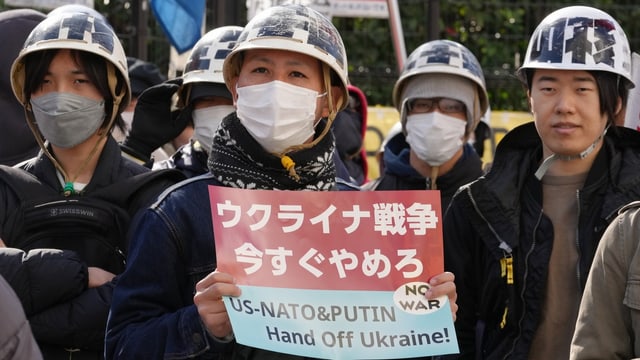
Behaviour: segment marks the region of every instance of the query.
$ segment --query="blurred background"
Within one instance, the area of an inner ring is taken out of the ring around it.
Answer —
[[[530,120],[523,89],[513,74],[524,56],[528,40],[538,23],[551,11],[570,5],[588,5],[602,9],[616,18],[627,34],[632,51],[640,51],[640,12],[639,0],[547,1],[543,0],[527,1],[486,0],[480,1],[434,0],[298,0],[328,15],[342,35],[348,53],[350,82],[366,93],[369,106],[368,127],[365,144],[368,155],[375,154],[386,132],[397,120],[398,116],[391,103],[391,92],[401,66],[400,62],[419,45],[432,39],[449,39],[462,43],[476,55],[484,70],[491,106],[490,123],[495,133],[489,147],[494,147],[503,134],[517,124]],[[201,33],[223,25],[245,25],[250,17],[262,8],[282,1],[272,0],[98,0],[0,0],[0,10],[24,7],[30,7],[46,12],[60,4],[79,3],[93,7],[107,18],[119,36],[128,55],[155,63],[170,77],[181,75],[182,65],[189,51],[179,52],[173,47],[154,10],[153,5],[203,5]],[[485,155],[486,161],[491,161],[490,151]]]

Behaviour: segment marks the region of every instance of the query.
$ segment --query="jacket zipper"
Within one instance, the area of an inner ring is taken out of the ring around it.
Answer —
[[[477,214],[487,225],[490,230],[500,243],[499,247],[503,253],[503,257],[500,261],[501,265],[501,269],[507,278],[507,283],[512,285],[514,281],[513,276],[513,250],[499,235],[487,220],[479,209],[475,200],[470,190],[470,187],[466,187],[465,190]],[[501,326],[506,325],[506,318],[508,313],[508,309],[506,306],[502,317]],[[512,353],[515,346],[515,340],[512,349],[507,355],[507,358],[511,352]],[[521,294],[521,298],[523,299],[524,294]],[[535,243],[535,236],[534,238],[534,245]],[[538,219],[538,225],[540,220]],[[525,278],[526,276],[526,270],[525,272]]]
[[[576,264],[576,276],[578,284],[578,289],[582,289],[581,283],[581,279],[580,266],[582,254],[581,255],[580,236],[580,229],[581,207],[581,203],[580,190],[576,190],[577,212],[578,218],[577,216],[576,233],[576,249],[578,256],[578,260]]]
[[[508,359],[512,354],[515,350],[515,346],[521,337],[522,333],[522,324],[524,320],[526,305],[524,294],[526,290],[527,285],[529,258],[536,246],[536,236],[537,230],[540,224],[543,214],[543,209],[540,212],[532,233],[532,245],[529,250],[525,256],[524,269],[525,269],[523,279],[522,289],[520,293],[520,299],[522,303],[523,307],[522,315],[518,321],[518,331],[517,335],[512,344],[511,350],[507,353],[503,359]]]

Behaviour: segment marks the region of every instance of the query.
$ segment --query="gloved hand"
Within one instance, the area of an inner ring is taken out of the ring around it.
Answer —
[[[178,136],[185,128],[189,121],[189,116],[181,116],[179,111],[171,111],[172,97],[182,84],[182,78],[176,78],[151,87],[142,92],[136,105],[130,131],[121,145],[122,149],[130,155],[147,162],[153,151]]]

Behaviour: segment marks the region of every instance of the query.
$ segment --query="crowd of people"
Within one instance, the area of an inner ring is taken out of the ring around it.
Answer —
[[[609,14],[589,6],[568,6],[546,15],[532,35],[522,65],[517,71],[534,120],[510,131],[498,145],[490,167],[482,163],[478,148],[471,143],[491,105],[479,60],[463,44],[448,40],[427,41],[411,52],[390,95],[401,121],[382,146],[379,179],[369,179],[363,146],[367,105],[365,93],[349,82],[347,53],[338,31],[327,17],[305,5],[280,5],[263,10],[244,26],[224,26],[207,31],[192,49],[181,77],[167,80],[154,64],[127,56],[109,21],[91,8],[64,5],[47,14],[25,9],[0,12],[0,25],[12,28],[11,38],[24,37],[0,63],[6,71],[4,104],[8,125],[0,143],[0,287],[3,320],[0,330],[0,359],[159,359],[168,358],[297,359],[301,357],[238,344],[223,298],[242,295],[232,274],[218,271],[208,186],[212,185],[250,190],[341,191],[438,190],[441,200],[445,271],[428,279],[427,300],[447,296],[460,351],[442,357],[456,359],[626,359],[640,357],[639,293],[637,283],[640,218],[640,132],[615,125],[627,107],[633,83],[629,42],[622,27]]]

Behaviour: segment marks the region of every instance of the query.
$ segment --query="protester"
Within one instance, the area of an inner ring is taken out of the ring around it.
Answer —
[[[208,164],[210,173],[189,180],[167,192],[139,218],[133,233],[130,261],[117,286],[107,329],[106,358],[204,358],[221,357],[251,359],[284,358],[300,358],[245,346],[235,342],[232,328],[221,296],[240,296],[240,288],[234,284],[231,275],[217,271],[208,186],[215,185],[248,189],[329,191],[336,188],[336,171],[333,158],[335,144],[330,126],[338,111],[345,107],[347,96],[347,59],[340,35],[328,19],[310,8],[301,5],[274,6],[255,16],[243,30],[234,49],[225,59],[223,70],[225,82],[234,99],[236,111],[224,118],[214,138]],[[454,314],[456,309],[453,275],[445,273],[431,279],[433,297],[449,294]]]
[[[378,167],[378,171],[379,177],[373,180],[368,182],[364,185],[362,187],[363,190],[370,190],[375,188],[385,172],[384,155],[385,149],[388,143],[400,133],[402,132],[402,123],[398,120],[394,125],[390,127],[382,141],[380,146],[378,150],[375,155],[375,157]]]
[[[242,30],[240,26],[223,26],[210,31],[197,42],[189,55],[182,78],[182,86],[178,91],[180,108],[183,116],[190,118],[194,126],[194,132],[188,144],[181,147],[167,160],[160,162],[154,162],[153,169],[176,168],[181,171],[188,177],[204,174],[208,171],[207,162],[214,135],[223,118],[234,111],[232,96],[225,84],[222,73],[222,68],[225,57],[233,48]],[[140,112],[145,110],[139,109],[138,119],[144,118]]]
[[[570,6],[551,13],[538,26],[531,38],[518,75],[525,86],[534,121],[511,130],[499,143],[492,166],[486,175],[463,187],[454,197],[443,221],[445,245],[445,269],[455,273],[459,308],[456,327],[462,358],[475,359],[567,359],[582,292],[600,238],[618,209],[640,196],[640,133],[615,126],[614,119],[626,106],[628,92],[632,85],[629,44],[622,28],[610,15],[592,7]]]
[[[14,9],[0,12],[0,33],[3,38],[2,56],[0,56],[0,68],[2,72],[0,79],[0,90],[2,94],[0,98],[0,111],[3,115],[2,128],[0,135],[0,164],[11,166],[35,156],[39,148],[35,138],[24,120],[24,110],[22,106],[14,97],[11,89],[10,70],[12,64],[22,47],[27,36],[36,25],[46,17],[43,13],[30,9]]]
[[[640,321],[638,309],[638,280],[640,276],[640,225],[639,220],[640,202],[635,202],[623,208],[605,232],[598,246],[587,281],[581,303],[574,335],[572,341],[570,359],[574,360],[589,359],[635,359],[640,357]]]
[[[143,162],[154,169],[177,168],[188,177],[199,175],[208,171],[207,162],[214,133],[225,116],[234,110],[230,92],[225,85],[222,75],[222,65],[225,57],[233,48],[242,28],[235,26],[224,26],[210,31],[197,42],[189,56],[183,76],[152,87],[142,95],[142,99],[135,111],[134,130],[122,145],[124,151]],[[147,153],[155,146],[170,140],[185,123],[194,123],[195,130],[190,142],[176,151],[167,161],[154,162]],[[333,156],[336,169],[336,185],[341,190],[360,190],[358,181],[353,179],[336,146]],[[170,97],[178,92],[178,110],[172,111]],[[358,138],[362,137],[362,126],[358,131]],[[216,57],[210,60],[211,55]]]
[[[349,98],[348,105],[338,113],[332,124],[332,130],[336,140],[336,150],[341,161],[344,165],[353,184],[362,185],[368,181],[368,166],[366,154],[364,147],[364,138],[366,133],[368,104],[364,93],[356,86],[348,84]]]
[[[162,83],[168,79],[160,71],[157,65],[134,57],[127,57],[127,65],[131,87],[131,100],[127,108],[123,111],[121,115],[124,121],[124,129],[114,125],[112,132],[113,137],[119,142],[123,142],[131,129],[135,109],[139,98],[144,91],[149,88]],[[155,161],[162,161],[168,159],[168,155],[162,147],[158,147],[148,156]],[[133,156],[129,158],[142,164],[143,162]],[[124,151],[125,156],[129,155]]]
[[[387,142],[384,154],[384,172],[371,188],[375,190],[440,190],[443,213],[451,198],[458,188],[482,175],[482,162],[472,145],[466,141],[473,134],[488,106],[488,99],[483,72],[475,56],[461,44],[447,40],[434,40],[421,45],[412,52],[393,89],[393,101],[400,114],[402,131]]]
[[[180,113],[174,109],[173,95],[180,85],[179,81],[175,79],[167,80],[166,76],[162,74],[156,64],[131,57],[127,57],[132,91],[132,102],[122,115],[128,126],[125,140],[115,138],[120,142],[129,143],[139,141],[138,134],[145,137],[141,144],[154,143],[149,149],[153,150],[149,155],[146,148],[141,149],[144,153],[144,158],[148,160],[146,166],[151,167],[155,162],[164,161],[193,135],[193,125],[188,118],[175,119],[180,121],[175,127],[167,128],[172,122],[161,122],[162,118],[141,117],[140,113],[150,113],[157,116],[158,110],[166,111],[166,116],[170,118],[172,114],[176,115]],[[136,109],[144,109],[139,111],[134,125],[133,120]],[[134,154],[130,158],[135,161],[141,161]],[[124,147],[125,155],[131,155],[127,152],[129,148]],[[138,106],[138,99],[143,96],[140,106]],[[135,125],[134,134],[129,134]]]
[[[118,145],[109,134],[114,124],[122,122],[120,114],[129,102],[130,94],[125,55],[119,40],[110,26],[99,17],[86,13],[62,11],[48,16],[32,30],[11,69],[12,88],[15,96],[25,108],[26,120],[40,146],[40,154],[16,167],[0,166],[0,237],[8,247],[0,249],[5,262],[10,258],[22,265],[26,252],[42,249],[58,249],[74,252],[81,259],[80,266],[75,262],[74,271],[66,271],[69,261],[52,261],[39,271],[11,281],[23,304],[36,339],[45,358],[99,358],[103,352],[105,327],[115,276],[124,269],[128,245],[125,237],[129,223],[139,208],[149,203],[165,188],[184,178],[178,171],[154,172],[122,158]],[[34,284],[62,284],[49,293],[46,287],[27,285]],[[17,265],[8,270],[17,271]]]
[[[3,277],[0,276],[0,307],[0,316],[3,320],[0,326],[0,358],[7,360],[21,360],[25,359],[34,360],[42,359],[42,355],[33,336],[28,322],[26,318],[20,302],[15,293]]]

